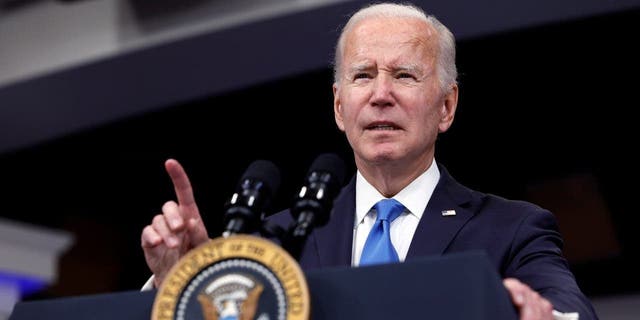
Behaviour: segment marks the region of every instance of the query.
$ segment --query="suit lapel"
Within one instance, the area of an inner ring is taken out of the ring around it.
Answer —
[[[450,243],[459,231],[474,214],[476,207],[472,191],[459,184],[451,177],[443,166],[439,166],[441,177],[439,182],[435,189],[419,223],[411,243],[406,260],[421,256],[434,255],[443,254]],[[447,210],[455,210],[455,215],[449,215],[443,216],[442,212]]]
[[[314,238],[318,252],[320,267],[339,266],[351,266],[351,261],[354,223],[355,219],[355,176],[335,200],[333,209],[328,223],[325,227],[317,228],[314,232]]]
[[[441,177],[427,206],[414,235],[407,256],[407,260],[422,256],[443,254],[450,243],[459,231],[475,213],[481,199],[475,196],[471,190],[461,185],[452,178],[443,166],[439,166]],[[342,266],[351,266],[351,261],[354,223],[355,217],[355,176],[335,200],[330,220],[326,226],[315,229],[313,235],[319,263],[319,267]],[[442,210],[455,210],[456,214],[452,216],[442,216]]]

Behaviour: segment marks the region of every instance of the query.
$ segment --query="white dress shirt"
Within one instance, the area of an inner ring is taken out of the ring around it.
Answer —
[[[390,235],[392,243],[398,255],[400,261],[404,261],[408,252],[412,238],[440,177],[440,173],[434,161],[427,170],[392,198],[405,206],[405,211],[390,224]],[[371,210],[374,205],[385,197],[376,190],[358,171],[356,179],[356,197],[354,233],[354,239],[352,253],[352,266],[358,266],[366,239],[376,220],[376,212]]]

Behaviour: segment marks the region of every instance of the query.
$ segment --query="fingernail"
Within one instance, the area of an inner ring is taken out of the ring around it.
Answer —
[[[172,236],[167,239],[168,245],[168,246],[172,247],[176,247],[178,244],[178,239]]]
[[[515,297],[516,303],[521,304],[525,303],[524,302],[524,296],[521,294],[517,294]]]

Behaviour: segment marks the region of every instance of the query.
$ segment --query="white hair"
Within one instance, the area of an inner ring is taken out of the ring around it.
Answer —
[[[436,70],[441,87],[444,92],[448,92],[455,83],[456,85],[457,73],[455,61],[456,50],[455,47],[455,38],[448,28],[445,26],[432,15],[428,15],[421,9],[415,6],[408,4],[382,3],[367,6],[362,8],[352,15],[342,30],[335,49],[334,66],[334,81],[338,84],[340,76],[340,69],[346,34],[359,22],[368,18],[379,17],[417,18],[429,24],[436,30],[438,37],[439,50],[437,60]]]

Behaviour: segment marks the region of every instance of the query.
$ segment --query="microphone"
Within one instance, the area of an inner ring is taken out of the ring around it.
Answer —
[[[295,223],[290,231],[290,236],[296,238],[305,239],[310,231],[315,227],[326,225],[329,220],[331,210],[333,206],[333,201],[339,192],[343,184],[345,177],[345,165],[343,160],[335,154],[331,153],[326,153],[320,155],[315,159],[310,168],[306,177],[305,182],[294,200],[291,210]]]
[[[225,206],[224,219],[225,229],[223,233],[225,237],[232,234],[245,233],[252,233],[258,230],[260,225],[259,222],[264,209],[270,204],[272,196],[276,193],[280,185],[280,171],[272,162],[265,160],[257,160],[249,165],[239,182],[235,192]]]

